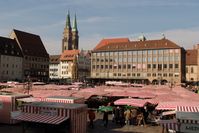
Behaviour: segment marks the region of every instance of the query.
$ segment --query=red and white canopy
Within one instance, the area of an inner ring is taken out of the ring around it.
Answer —
[[[167,129],[171,129],[177,131],[179,131],[180,127],[180,126],[177,122],[176,120],[161,120],[157,122],[163,127]]]
[[[123,99],[120,99],[115,101],[114,104],[117,105],[129,105],[139,107],[143,107],[147,102],[147,101],[140,99],[136,99],[127,98]]]
[[[22,121],[35,122],[41,123],[52,124],[53,124],[57,125],[63,122],[68,119],[69,119],[69,117],[57,116],[53,116],[45,115],[37,114],[25,113],[21,113],[21,114],[11,119]]]
[[[199,112],[199,106],[177,106],[176,109],[176,111],[181,112]]]

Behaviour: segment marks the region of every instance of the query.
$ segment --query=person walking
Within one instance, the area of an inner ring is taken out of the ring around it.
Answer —
[[[121,128],[124,124],[125,119],[124,114],[124,110],[125,109],[121,108],[119,110],[119,121]]]
[[[107,127],[108,125],[108,111],[104,111],[103,117],[104,127]]]
[[[89,116],[89,122],[90,120],[89,126],[90,128],[94,128],[94,125],[95,113],[93,110],[89,110],[88,112]]]
[[[131,113],[130,109],[127,109],[124,113],[125,121],[126,125],[130,125],[130,121],[132,117],[132,113]]]

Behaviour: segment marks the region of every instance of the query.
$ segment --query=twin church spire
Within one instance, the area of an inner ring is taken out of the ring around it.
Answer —
[[[70,13],[68,12],[66,19],[66,25],[64,29],[63,35],[62,46],[62,52],[64,52],[66,50],[78,50],[79,35],[78,34],[77,24],[76,15],[75,15],[73,23],[73,27],[71,29]]]
[[[66,20],[66,28],[71,28],[70,16],[69,12],[68,12]],[[74,18],[72,30],[74,31],[78,31],[77,26],[76,14],[75,13],[75,18]]]

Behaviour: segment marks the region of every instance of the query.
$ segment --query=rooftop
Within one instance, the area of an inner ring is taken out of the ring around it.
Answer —
[[[0,54],[3,55],[16,56],[20,57],[24,56],[22,54],[22,52],[19,46],[16,41],[16,40],[8,38],[2,37],[0,37]]]
[[[109,51],[126,50],[136,50],[153,49],[160,49],[177,48],[182,48],[173,42],[167,39],[161,39],[159,40],[151,40],[139,41],[123,42],[116,42],[112,43],[114,42],[107,43],[104,45],[98,48],[95,48],[94,51]]]
[[[24,105],[27,105],[41,107],[45,107],[56,108],[60,108],[71,109],[84,108],[88,106],[85,104],[69,104],[63,103],[49,102],[35,102],[26,104]]]
[[[22,49],[24,55],[32,56],[43,57],[47,57],[48,59],[49,55],[47,52],[41,39],[40,36],[33,34],[22,31],[21,31],[14,29],[13,32],[15,33],[16,37],[16,39],[20,45]]]
[[[73,100],[80,99],[79,97],[75,97],[63,96],[50,96],[46,98],[60,99],[69,99]]]

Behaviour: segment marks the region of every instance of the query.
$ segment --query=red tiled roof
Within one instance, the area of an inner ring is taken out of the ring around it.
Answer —
[[[20,31],[15,29],[13,30],[20,45],[22,49],[24,55],[32,56],[43,57],[47,57],[48,59],[49,55],[50,54],[48,54],[40,37],[40,36],[33,34],[22,31]]]
[[[127,38],[114,38],[110,39],[105,39],[101,40],[99,44],[93,49],[96,50],[100,48],[109,44],[110,43],[118,43],[119,42],[120,43],[125,42],[129,42],[129,39]]]
[[[173,48],[182,48],[173,42],[167,39],[161,39],[159,40],[153,40],[139,41],[123,42],[122,43],[120,42],[109,43],[105,45],[95,49],[94,51],[107,51],[124,50],[134,50],[151,49],[156,49]]]
[[[75,56],[79,54],[80,51],[78,50],[65,50],[61,55],[60,60],[71,60],[75,59]]]
[[[190,50],[186,50],[186,65],[197,65],[197,56],[198,52],[197,54],[197,49],[194,49]]]

